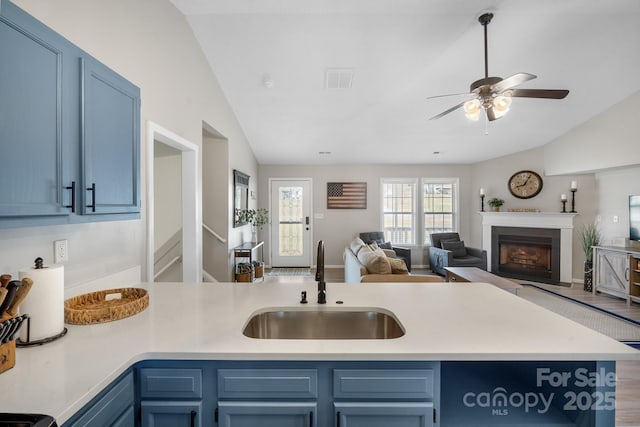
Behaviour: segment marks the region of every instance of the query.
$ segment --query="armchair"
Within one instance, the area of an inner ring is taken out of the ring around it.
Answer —
[[[370,244],[376,242],[378,246],[384,249],[390,249],[394,251],[397,259],[403,259],[406,265],[409,272],[411,272],[411,249],[402,247],[392,246],[390,242],[386,241],[384,236],[384,232],[365,232],[358,234],[365,244]]]
[[[432,244],[428,249],[428,254],[430,269],[435,273],[444,276],[446,272],[444,267],[477,267],[483,270],[487,271],[487,254],[485,250],[465,246],[463,241],[461,241],[458,233],[434,233],[430,235]]]

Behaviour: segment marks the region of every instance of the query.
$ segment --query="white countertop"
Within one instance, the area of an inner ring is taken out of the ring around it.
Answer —
[[[528,360],[640,360],[640,352],[491,285],[482,283],[407,283],[327,284],[328,304],[319,308],[346,309],[353,307],[378,308],[393,312],[407,332],[403,337],[387,340],[343,340],[258,340],[242,336],[242,329],[252,314],[265,308],[303,307],[310,310],[316,307],[316,283],[277,283],[238,284],[230,283],[178,284],[166,283],[143,285],[150,293],[150,306],[139,315],[113,322],[87,326],[68,325],[68,335],[44,346],[17,349],[16,366],[0,375],[0,412],[25,412],[50,414],[63,423],[114,379],[135,362],[147,359],[235,360]],[[299,305],[300,292],[307,290],[309,304]]]

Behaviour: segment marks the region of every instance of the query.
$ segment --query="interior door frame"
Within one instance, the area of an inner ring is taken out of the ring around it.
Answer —
[[[182,152],[182,200],[183,282],[192,282],[196,283],[202,281],[202,228],[200,162],[200,147],[172,132],[151,121],[147,121],[146,137],[147,157],[146,171],[147,185],[147,247],[146,270],[146,282],[154,282],[154,145],[155,141],[161,142]]]
[[[270,209],[272,206],[272,197],[273,183],[279,181],[304,181],[308,182],[309,190],[309,217],[310,235],[307,250],[309,254],[311,267],[315,266],[313,255],[314,255],[313,248],[314,237],[313,194],[313,179],[310,177],[270,177],[268,180],[268,192],[269,196],[268,203]],[[272,227],[269,227],[269,242],[270,242],[268,250],[269,254],[269,260],[272,267],[273,263],[274,237],[272,231]],[[270,218],[274,218],[272,214]]]

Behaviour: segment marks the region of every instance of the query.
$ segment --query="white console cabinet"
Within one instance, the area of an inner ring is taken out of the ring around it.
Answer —
[[[593,251],[594,269],[594,282],[593,293],[600,292],[616,296],[625,299],[628,303],[635,302],[640,303],[640,250],[627,247],[614,247],[596,246]]]

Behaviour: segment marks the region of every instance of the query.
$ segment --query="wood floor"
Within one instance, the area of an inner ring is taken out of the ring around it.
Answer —
[[[616,365],[617,369],[616,404],[616,427],[640,427],[640,361],[618,361]],[[537,285],[569,297],[640,322],[640,304],[627,305],[624,300],[599,293],[595,295],[582,289],[582,285],[575,284],[570,287],[534,283]],[[335,283],[344,281],[344,273],[342,268],[325,270],[325,281]],[[314,275],[305,277],[267,277],[267,281],[273,281],[288,282],[304,280],[314,282]],[[430,274],[430,270],[414,269],[411,274]]]

